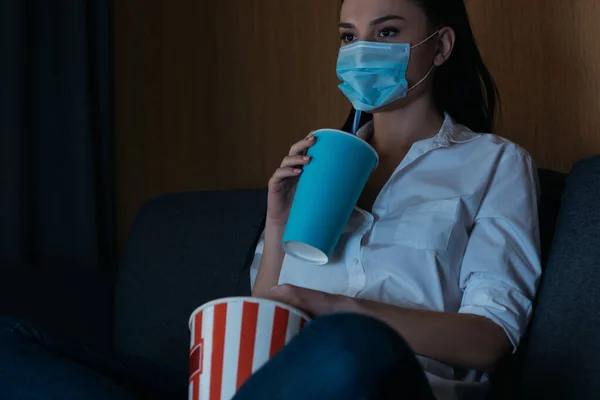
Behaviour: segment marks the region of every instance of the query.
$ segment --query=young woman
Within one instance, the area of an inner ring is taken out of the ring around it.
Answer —
[[[463,0],[345,0],[341,7],[339,70],[342,90],[356,109],[371,116],[358,133],[378,151],[381,163],[369,181],[341,239],[333,260],[326,266],[309,265],[285,255],[280,245],[297,180],[310,159],[303,154],[316,140],[310,136],[294,145],[269,183],[268,213],[264,236],[258,246],[252,268],[253,295],[285,302],[315,316],[315,320],[244,386],[236,398],[297,399],[437,398],[442,399],[484,398],[488,384],[488,375],[503,356],[517,348],[528,324],[541,270],[537,206],[538,192],[536,169],[530,156],[517,145],[492,134],[497,90],[476,46]]]

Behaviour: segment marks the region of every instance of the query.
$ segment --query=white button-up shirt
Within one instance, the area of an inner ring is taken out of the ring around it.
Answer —
[[[494,135],[476,133],[457,123],[448,114],[440,131],[435,137],[415,143],[382,190],[374,204],[372,214],[356,207],[329,264],[322,266],[311,265],[289,256],[285,257],[279,282],[331,293],[376,301],[401,307],[446,312],[476,314],[490,319],[503,328],[515,349],[526,330],[541,272],[538,215],[539,189],[535,165],[528,153],[514,143]],[[438,399],[478,398],[485,389],[487,377],[474,371],[459,372],[444,364],[420,357]],[[263,249],[262,240],[258,245],[250,276],[254,284]],[[359,135],[368,140],[374,130],[371,122],[360,130]]]

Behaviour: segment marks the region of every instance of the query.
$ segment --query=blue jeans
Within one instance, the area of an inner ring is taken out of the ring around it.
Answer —
[[[353,400],[414,399],[423,400],[434,399],[430,386],[420,365],[411,349],[398,334],[385,324],[374,319],[352,314],[341,314],[320,318],[307,325],[303,331],[268,363],[251,377],[234,398],[236,400],[257,400],[261,399],[278,400]]]
[[[88,400],[173,399],[185,399],[187,395],[187,372],[174,370],[132,357],[117,356],[108,352],[100,352],[82,344],[45,333],[37,329],[31,324],[0,316],[0,398],[14,400],[79,400],[84,399]]]
[[[353,314],[341,314],[319,318],[307,325],[300,334],[247,382],[236,396],[234,400],[354,400],[409,399],[429,400],[434,398],[427,380],[411,349],[392,329],[377,320]],[[166,399],[174,400],[187,398],[187,374],[155,366],[144,361],[97,352],[86,346],[45,334],[29,324],[0,317],[0,398],[15,400],[76,400]]]

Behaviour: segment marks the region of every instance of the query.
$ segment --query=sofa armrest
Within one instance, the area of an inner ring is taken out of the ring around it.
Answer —
[[[579,162],[568,177],[557,222],[555,235],[539,292],[531,326],[528,346],[526,350],[522,382],[523,398],[533,398],[596,399],[600,390],[600,382],[597,378],[600,371],[600,262],[600,156]]]

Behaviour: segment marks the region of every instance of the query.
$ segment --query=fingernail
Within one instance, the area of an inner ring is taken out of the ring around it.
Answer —
[[[307,139],[310,141],[314,141],[315,139],[315,137],[313,136],[311,136]]]
[[[310,157],[306,156],[304,157],[303,158],[304,161],[309,161],[310,159]]]
[[[300,169],[296,169],[295,168],[294,173],[298,174],[302,173],[302,170]]]

